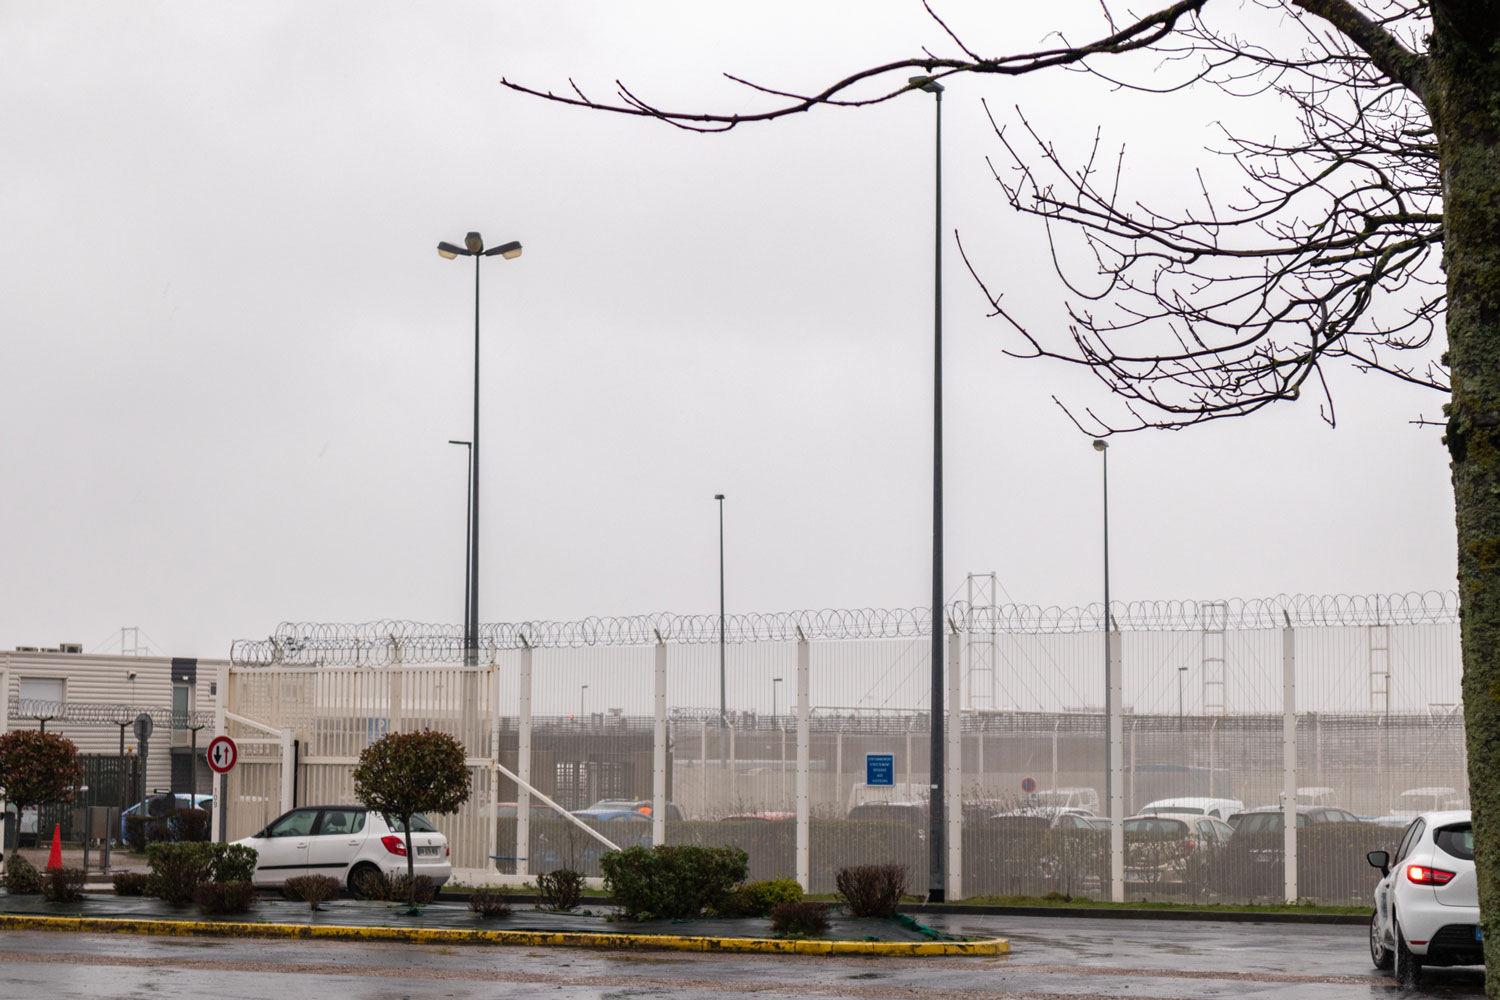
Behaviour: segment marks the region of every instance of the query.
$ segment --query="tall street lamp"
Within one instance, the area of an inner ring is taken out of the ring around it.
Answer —
[[[466,488],[464,604],[464,637],[467,650],[470,635],[471,553],[470,548],[472,524],[473,465],[472,442],[451,439],[447,442],[453,445],[463,445],[466,449],[466,465],[467,469]]]
[[[448,260],[467,255],[475,259],[475,328],[473,422],[470,458],[471,469],[468,576],[468,602],[465,631],[465,664],[471,666],[478,665],[479,602],[480,488],[480,432],[479,414],[480,392],[480,258],[498,255],[506,259],[515,259],[522,254],[522,244],[518,241],[511,241],[486,250],[479,232],[468,232],[463,248],[447,242],[437,244],[438,254]]]
[[[944,86],[928,75],[909,78],[911,85],[935,97],[934,358],[932,588],[931,611],[931,669],[929,778],[929,900],[944,902],[946,852],[944,814],[943,635],[943,502],[942,479],[942,291],[941,102]]]
[[[585,694],[589,687],[588,683],[580,686],[580,700],[579,719],[581,723],[584,719],[585,715]]]
[[[777,716],[779,686],[783,680],[780,676],[772,679],[773,689],[772,714],[774,720]]]
[[[725,631],[724,556],[723,503],[725,494],[714,494],[718,505],[719,527],[719,586],[720,608],[719,612],[720,682],[720,721],[722,726],[727,724],[726,682],[726,638]]]
[[[1114,709],[1110,665],[1110,636],[1112,624],[1110,611],[1108,485],[1107,467],[1108,443],[1100,438],[1092,441],[1092,447],[1102,455],[1103,506],[1103,556],[1104,596],[1103,615],[1104,637],[1105,722],[1104,731],[1105,757],[1105,809],[1114,826],[1113,765],[1112,721]]]

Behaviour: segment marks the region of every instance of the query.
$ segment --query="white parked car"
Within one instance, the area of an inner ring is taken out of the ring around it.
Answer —
[[[1137,811],[1136,815],[1170,815],[1178,817],[1193,815],[1206,815],[1221,820],[1227,820],[1229,816],[1244,810],[1243,801],[1227,798],[1203,797],[1175,797],[1152,801]]]
[[[1392,860],[1385,851],[1370,851],[1366,859],[1384,875],[1375,890],[1370,933],[1371,958],[1378,970],[1394,971],[1399,984],[1415,984],[1423,965],[1462,965],[1483,964],[1470,810],[1427,812],[1411,821]]]
[[[256,886],[279,887],[292,877],[318,873],[335,877],[353,895],[358,895],[358,882],[366,872],[380,871],[393,878],[407,875],[408,862],[404,831],[398,819],[388,820],[381,814],[362,806],[314,806],[297,808],[276,819],[258,833],[234,842],[255,849],[258,855],[253,881]],[[415,875],[429,877],[435,886],[442,886],[453,874],[447,839],[424,816],[412,816],[411,829]]]

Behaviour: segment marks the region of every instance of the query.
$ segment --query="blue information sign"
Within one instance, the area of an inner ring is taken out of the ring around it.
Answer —
[[[866,784],[872,786],[892,786],[894,782],[894,754],[866,754]]]

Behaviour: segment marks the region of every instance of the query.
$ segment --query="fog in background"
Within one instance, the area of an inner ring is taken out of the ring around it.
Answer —
[[[668,108],[765,108],[768,100],[722,79],[725,71],[789,90],[814,90],[857,68],[952,46],[917,2],[699,3],[8,3],[0,6],[0,469],[0,648],[79,641],[90,651],[119,649],[121,626],[139,626],[153,652],[209,657],[291,621],[462,620],[465,451],[446,442],[471,436],[473,263],[439,259],[434,244],[478,229],[490,245],[520,239],[524,256],[483,262],[482,619],[488,622],[718,609],[717,493],[724,493],[728,610],[927,606],[930,595],[933,98],[919,92],[868,110],[825,109],[716,136],[554,105],[503,90],[500,77],[611,99],[616,78]],[[1028,79],[954,78],[944,98],[947,593],[961,597],[966,573],[995,571],[1008,599],[1077,606],[1101,599],[1100,457],[1051,399],[1107,411],[1113,404],[1086,372],[1005,356],[1021,343],[988,309],[952,245],[955,227],[987,283],[1038,330],[1062,333],[1066,319],[1042,231],[1007,208],[985,159],[1004,160],[982,101],[1011,130],[1018,104],[1065,152],[1083,155],[1101,124],[1106,148],[1125,146],[1132,193],[1171,205],[1197,178],[1232,177],[1203,153],[1219,118],[1241,128],[1288,132],[1276,102],[1230,102],[1211,92],[1149,98],[1057,73]],[[1346,369],[1330,369],[1339,427],[1329,430],[1312,395],[1246,420],[1110,441],[1111,594],[1117,600],[1450,590],[1455,573],[1452,497],[1438,430],[1411,421],[1438,416],[1442,398]],[[1098,4],[992,5],[962,0],[936,9],[982,52],[1029,50],[1102,30]]]

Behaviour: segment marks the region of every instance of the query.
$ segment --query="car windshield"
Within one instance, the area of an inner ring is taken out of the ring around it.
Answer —
[[[418,814],[411,817],[411,826],[412,832],[437,832],[435,827],[422,815]],[[405,827],[399,817],[389,816],[387,821],[393,833],[405,833]]]
[[[1472,825],[1467,823],[1440,828],[1435,833],[1435,843],[1444,852],[1458,859],[1470,861],[1474,860]]]

